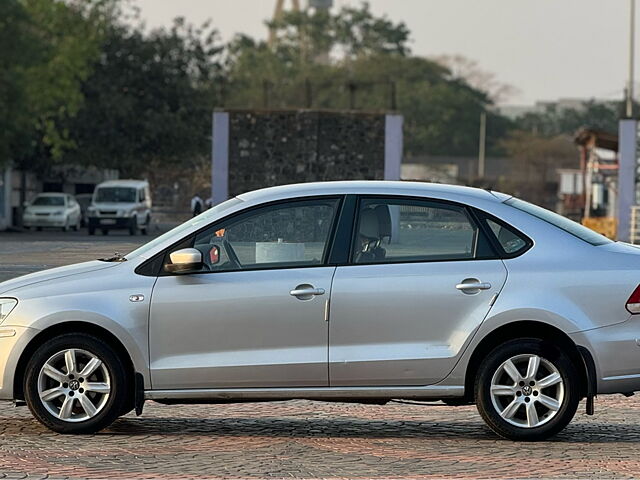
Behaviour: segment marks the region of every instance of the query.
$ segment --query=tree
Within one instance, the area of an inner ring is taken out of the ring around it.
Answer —
[[[508,178],[503,179],[500,188],[535,203],[554,210],[557,197],[557,176],[556,169],[561,168],[576,168],[578,163],[578,155],[577,150],[569,135],[558,135],[550,137],[538,134],[521,131],[512,131],[501,143],[511,162]]]
[[[445,66],[425,58],[411,56],[408,46],[409,33],[404,23],[395,24],[385,17],[376,18],[365,2],[360,8],[345,7],[334,14],[323,10],[313,14],[308,11],[290,13],[269,25],[277,31],[277,41],[271,46],[240,35],[229,44],[225,67],[227,74],[225,106],[239,108],[294,108],[307,107],[335,109],[398,110],[405,116],[405,152],[407,156],[423,154],[472,155],[477,154],[480,112],[489,111],[488,150],[490,154],[499,151],[498,139],[505,134],[510,125],[508,120],[491,110],[492,100],[486,92],[472,86],[463,78],[456,76]],[[321,54],[332,53],[328,62]]]
[[[447,68],[450,72],[452,79],[461,79],[474,88],[487,93],[492,102],[497,103],[503,102],[517,93],[517,89],[511,85],[506,84],[499,81],[494,73],[483,70],[476,61],[467,58],[461,55],[441,55],[433,58],[433,60]]]
[[[112,14],[115,3],[106,1],[65,2],[48,0],[21,0],[32,26],[32,34],[36,39],[40,51],[37,60],[22,69],[25,103],[21,106],[32,122],[24,132],[30,135],[29,149],[14,153],[14,162],[19,169],[28,168],[35,170],[48,167],[53,162],[60,161],[65,151],[75,147],[65,124],[76,115],[83,102],[81,86],[90,73],[93,60],[99,56],[99,43],[105,20]]]
[[[573,135],[580,127],[587,127],[612,132],[617,132],[619,119],[621,115],[621,102],[599,102],[592,100],[582,103],[582,108],[560,108],[555,105],[549,105],[541,112],[527,113],[516,119],[517,128],[537,134],[549,136],[564,134]]]
[[[78,148],[66,159],[98,166],[119,169],[123,175],[142,175],[147,169],[182,161],[188,162],[198,156],[206,155],[209,150],[211,113],[217,94],[216,83],[219,79],[221,47],[216,44],[217,32],[206,25],[198,29],[177,18],[170,30],[159,29],[145,35],[140,27],[117,23],[110,25],[101,46],[101,57],[94,65],[92,74],[83,84],[84,105],[69,127]]]
[[[308,9],[298,12],[287,12],[280,18],[266,23],[269,28],[275,32],[277,40],[274,47],[278,54],[293,61],[312,62],[336,53],[339,59],[353,59],[363,56],[382,54],[397,54],[403,56],[409,55],[409,30],[403,22],[395,24],[385,16],[376,18],[371,11],[368,2],[364,2],[358,7],[346,6],[334,14],[327,10],[312,11]]]
[[[27,69],[44,60],[42,53],[44,45],[40,38],[34,32],[35,26],[24,5],[19,0],[5,0],[0,3],[0,168],[16,155],[28,148],[29,143],[29,136],[25,133],[32,127],[28,108],[29,102],[26,89]]]

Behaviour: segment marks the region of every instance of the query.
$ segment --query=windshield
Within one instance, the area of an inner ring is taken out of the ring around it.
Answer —
[[[176,227],[142,246],[128,254],[127,257],[143,255],[149,251],[172,237],[176,237],[175,240],[179,240],[179,235],[189,230],[193,227],[204,226],[211,222],[213,218],[218,216],[227,210],[242,202],[242,200],[234,197],[209,209],[197,216]]]
[[[101,187],[96,190],[95,199],[95,203],[136,203],[136,189],[128,187]]]
[[[32,203],[32,205],[43,206],[64,206],[64,198],[60,196],[40,196],[35,199]]]
[[[586,227],[563,216],[543,208],[513,197],[504,202],[504,203],[517,209],[532,215],[553,225],[595,246],[612,243],[612,240]]]

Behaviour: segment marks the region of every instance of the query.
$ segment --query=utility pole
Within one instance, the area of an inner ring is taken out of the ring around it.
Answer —
[[[626,118],[633,118],[633,108],[634,86],[634,73],[635,27],[635,0],[630,0],[630,19],[629,42],[629,74],[626,101]]]
[[[479,141],[478,164],[478,178],[483,179],[485,175],[485,156],[486,134],[486,112],[482,111],[480,115],[480,124]]]

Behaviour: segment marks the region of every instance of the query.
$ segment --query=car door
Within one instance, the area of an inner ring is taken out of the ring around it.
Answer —
[[[468,209],[463,206],[441,201],[402,198],[367,197],[359,200],[350,264],[338,267],[335,274],[331,299],[329,360],[330,386],[356,386],[429,385],[443,379],[452,369],[467,341],[486,316],[506,279],[506,267],[494,254],[490,244]]]
[[[306,200],[292,200],[259,207],[216,223],[174,248],[191,246],[201,251],[205,262],[202,272],[185,275],[163,275],[158,278],[152,296],[149,325],[151,378],[154,389],[328,386],[327,306],[335,267],[325,266],[341,198],[329,197]]]

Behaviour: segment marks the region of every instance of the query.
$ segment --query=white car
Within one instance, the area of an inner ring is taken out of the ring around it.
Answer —
[[[41,193],[35,197],[31,203],[27,204],[23,214],[23,226],[26,228],[35,228],[40,231],[43,227],[54,227],[61,228],[64,232],[72,228],[77,231],[81,222],[81,211],[80,206],[73,196],[65,193]]]
[[[94,235],[97,228],[104,234],[108,234],[109,230],[118,229],[128,230],[131,235],[135,235],[139,230],[143,235],[147,233],[151,220],[151,196],[148,182],[141,180],[113,180],[99,184],[94,192],[91,204],[87,210],[87,222],[89,235]]]

